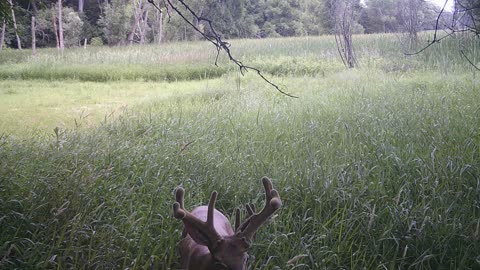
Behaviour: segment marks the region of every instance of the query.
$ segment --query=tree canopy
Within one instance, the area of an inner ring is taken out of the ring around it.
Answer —
[[[84,42],[98,44],[118,45],[199,39],[201,36],[184,22],[182,18],[161,1],[153,2],[162,10],[158,10],[147,0],[61,0],[63,4],[62,21],[65,33],[65,43],[66,47],[79,46]],[[210,19],[218,33],[224,38],[254,38],[299,36],[333,34],[335,14],[332,10],[331,0],[186,0],[182,1],[191,7],[199,17]],[[416,14],[420,30],[435,28],[435,21],[440,8],[423,0],[366,0],[358,3],[359,12],[355,19],[352,32],[357,33],[402,32],[406,31],[406,5],[413,1],[418,2]],[[22,44],[31,44],[31,15],[36,13],[38,28],[34,30],[39,47],[55,46],[55,34],[57,30],[54,25],[57,0],[15,0],[13,9],[17,19],[18,31]],[[8,2],[0,0],[0,18],[6,25],[4,44],[15,49],[15,32],[11,24],[12,9]],[[458,0],[458,5],[469,7],[479,5],[479,0]],[[195,21],[191,15],[190,18],[201,31],[210,31],[203,21]],[[469,10],[472,19],[479,14]],[[179,2],[171,0],[181,8],[185,9]]]

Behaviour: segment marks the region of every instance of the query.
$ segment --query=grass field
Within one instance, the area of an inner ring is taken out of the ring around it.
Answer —
[[[204,42],[139,47],[71,49],[59,56],[54,50],[40,50],[34,58],[26,51],[0,51],[0,269],[179,269],[177,245],[183,225],[172,217],[173,189],[181,184],[186,190],[186,204],[189,209],[207,202],[211,191],[219,191],[217,208],[230,217],[235,207],[250,201],[261,207],[263,200],[260,177],[270,176],[284,203],[277,217],[259,232],[251,252],[250,269],[480,269],[480,96],[478,75],[457,50],[471,44],[478,54],[477,39],[448,40],[417,56],[404,57],[398,36],[393,35],[356,36],[360,68],[347,71],[337,57],[333,37],[319,37],[232,41],[232,50],[239,58],[260,68],[283,89],[301,98],[293,99],[281,95],[252,73],[242,78],[223,57],[215,68],[215,49]],[[479,56],[469,51],[469,55],[478,63]]]

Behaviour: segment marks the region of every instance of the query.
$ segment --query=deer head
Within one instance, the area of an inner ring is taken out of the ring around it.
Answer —
[[[232,228],[228,220],[225,216],[215,209],[215,204],[218,193],[214,191],[211,195],[208,206],[202,206],[195,208],[191,213],[184,209],[184,188],[176,188],[176,201],[173,206],[174,217],[183,221],[185,230],[183,239],[180,244],[181,261],[182,267],[192,270],[212,270],[221,269],[242,270],[247,269],[247,260],[248,256],[247,251],[250,247],[255,233],[281,206],[282,203],[278,193],[273,187],[270,179],[264,176],[262,180],[266,196],[266,202],[264,207],[260,212],[256,213],[252,204],[246,204],[247,216],[241,224],[240,219],[240,211],[237,207],[235,211],[235,232]]]

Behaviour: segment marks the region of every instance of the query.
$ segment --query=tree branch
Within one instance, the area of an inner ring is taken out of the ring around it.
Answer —
[[[239,70],[242,75],[249,71],[253,71],[257,73],[257,75],[274,88],[282,94],[292,98],[299,98],[284,91],[277,85],[270,80],[266,78],[260,69],[250,66],[246,65],[241,61],[233,57],[232,53],[230,49],[230,44],[222,39],[213,26],[213,22],[206,18],[197,15],[195,11],[191,9],[189,5],[184,2],[184,0],[177,0],[186,11],[191,15],[199,22],[207,22],[209,31],[212,34],[207,34],[199,29],[196,25],[189,20],[186,16],[177,6],[173,4],[171,0],[162,0],[166,8],[170,7],[177,14],[193,29],[208,41],[212,43],[216,47],[217,53],[215,61],[215,65],[218,66],[218,61],[220,52],[223,51],[225,52],[231,62],[238,66]],[[154,2],[156,0],[148,0],[149,3],[153,4],[156,9],[161,10]],[[170,14],[168,14],[169,18],[170,20]]]
[[[480,68],[471,61],[466,55],[463,50],[460,50],[460,52],[465,59],[478,71],[480,71]]]
[[[437,39],[438,27],[441,16],[443,13],[445,9],[448,2],[448,0],[445,0],[445,2],[442,8],[437,17],[436,22],[433,40],[427,45],[418,51],[413,53],[405,53],[405,55],[412,56],[410,55],[415,55],[419,54],[424,51],[428,48],[434,44],[439,42],[443,39],[448,36],[453,35],[454,31],[448,35],[439,39]]]

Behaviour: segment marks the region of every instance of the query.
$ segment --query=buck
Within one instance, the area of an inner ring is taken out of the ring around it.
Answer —
[[[176,201],[173,205],[174,217],[183,221],[184,226],[183,237],[180,243],[181,268],[191,270],[218,270],[222,269],[239,270],[247,270],[247,252],[251,245],[254,234],[281,206],[282,202],[277,191],[273,188],[271,180],[264,176],[262,180],[265,191],[266,202],[262,211],[256,213],[252,204],[246,204],[247,216],[244,221],[240,224],[240,212],[239,208],[235,208],[235,232],[232,228],[227,218],[215,208],[215,203],[218,195],[216,191],[212,192],[208,206],[200,206],[189,212],[184,207],[184,189],[180,187],[176,189]]]

